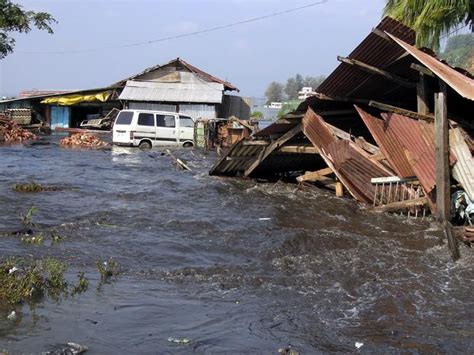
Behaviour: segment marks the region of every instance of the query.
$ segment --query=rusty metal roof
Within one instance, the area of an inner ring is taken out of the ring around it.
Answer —
[[[387,80],[377,75],[368,73],[345,63],[341,63],[321,84],[316,91],[329,96],[342,97],[359,97],[355,96],[367,80],[376,80],[386,84]],[[388,66],[394,62],[404,54],[405,50],[372,31],[350,54],[348,58],[358,60],[365,63],[382,69]],[[415,32],[408,27],[393,19],[386,17],[376,27],[377,31],[390,33],[400,38],[409,43],[415,44]],[[383,85],[376,86],[383,89]],[[371,85],[367,88],[372,88],[375,86]]]
[[[405,154],[403,146],[393,131],[388,128],[384,121],[375,117],[364,111],[360,107],[355,106],[362,119],[368,128],[386,159],[387,159],[398,176],[402,178],[411,177],[415,175],[414,171]]]
[[[474,80],[466,76],[447,65],[431,55],[426,53],[412,45],[406,42],[402,39],[387,32],[388,36],[403,49],[409,53],[424,65],[460,95],[465,98],[470,100],[474,100]]]
[[[452,170],[453,177],[459,182],[466,192],[471,200],[474,201],[474,159],[466,142],[459,128],[451,129],[449,133],[449,140],[450,150],[456,157],[457,161]]]
[[[347,140],[339,140],[332,143],[325,148],[324,152],[332,162],[337,171],[336,175],[341,179],[345,186],[357,200],[371,204],[373,201],[375,193],[375,188],[371,181],[372,177],[382,177],[387,176],[387,172],[378,164],[374,161],[368,159],[352,146],[351,142]]]
[[[327,126],[322,118],[318,115],[309,107],[302,121],[302,129],[305,134],[314,146],[321,150],[326,147],[337,139],[336,137]]]
[[[417,121],[404,116],[392,113],[383,113],[382,115],[388,130],[392,132],[396,138],[405,148],[408,160],[426,193],[429,193],[436,186],[435,161],[435,157],[434,130],[433,125],[422,121]]]

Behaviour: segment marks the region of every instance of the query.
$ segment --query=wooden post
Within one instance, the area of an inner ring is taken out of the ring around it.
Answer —
[[[417,84],[417,110],[419,114],[424,115],[429,115],[428,98],[427,87],[426,82],[426,78],[424,74],[420,73],[420,78],[418,83]]]
[[[340,181],[337,181],[336,184],[336,196],[338,197],[342,197],[344,196],[344,192],[343,185]]]
[[[436,158],[436,215],[438,220],[442,225],[447,238],[452,257],[456,261],[459,257],[459,252],[456,239],[454,238],[449,221],[450,215],[450,184],[449,161],[449,131],[447,115],[446,90],[443,84],[442,92],[435,94],[435,140],[436,146],[435,150]]]

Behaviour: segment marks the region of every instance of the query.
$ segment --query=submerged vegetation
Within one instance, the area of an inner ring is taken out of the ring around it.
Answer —
[[[24,183],[16,183],[12,188],[12,190],[16,192],[29,193],[33,193],[49,191],[56,191],[60,190],[60,188],[56,186],[48,186],[42,185],[33,181],[32,182]]]
[[[98,261],[96,263],[97,270],[98,270],[101,277],[102,281],[105,281],[120,274],[120,266],[113,258],[109,258],[109,260],[107,261],[102,262]]]

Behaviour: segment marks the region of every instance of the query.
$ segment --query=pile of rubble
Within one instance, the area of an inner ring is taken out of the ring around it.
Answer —
[[[60,145],[69,146],[92,147],[103,147],[108,146],[108,143],[102,141],[94,135],[89,133],[77,133],[62,139],[61,138]]]
[[[11,142],[21,142],[27,140],[33,140],[37,138],[37,136],[31,132],[26,130],[22,128],[15,122],[8,120],[4,119],[0,119],[0,141]]]

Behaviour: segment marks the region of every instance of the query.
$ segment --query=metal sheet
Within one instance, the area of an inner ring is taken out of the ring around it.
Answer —
[[[342,63],[320,84],[316,91],[329,96],[342,97],[364,97],[363,90],[356,91],[368,80],[377,80],[382,85],[377,85],[379,89],[379,96],[386,90],[383,84],[387,84],[386,80],[378,76],[363,71],[353,66]],[[371,32],[351,53],[347,58],[355,59],[370,65],[383,69],[394,62],[405,52],[404,49],[391,43],[373,32]],[[415,44],[415,32],[408,27],[386,16],[375,29],[384,32],[388,32],[407,42]],[[369,85],[368,89],[373,90],[374,85]],[[376,99],[372,95],[371,99]]]
[[[382,115],[388,130],[392,132],[396,138],[405,148],[408,161],[412,167],[415,174],[420,181],[426,193],[431,192],[436,184],[435,156],[434,133],[433,125],[421,121],[417,121],[404,116],[392,113],[387,114],[383,113]]]
[[[387,172],[376,163],[363,155],[353,147],[350,141],[346,140],[339,140],[331,143],[324,149],[324,153],[329,157],[337,170],[337,174],[346,187],[358,201],[372,204],[375,193],[375,187],[371,182],[371,178],[387,176]]]
[[[321,150],[326,147],[337,139],[336,137],[327,126],[321,116],[317,115],[310,107],[308,109],[302,120],[302,129],[305,134],[314,146]]]
[[[449,133],[450,137],[449,138],[450,151],[456,157],[457,161],[453,167],[452,170],[453,177],[459,182],[472,201],[474,201],[474,159],[466,142],[459,128],[451,129]]]
[[[217,118],[216,107],[215,105],[197,104],[179,104],[179,112],[185,114],[189,115],[195,119],[200,119],[198,118],[207,119],[213,119]]]
[[[129,109],[135,109],[150,110],[161,111],[176,112],[177,110],[177,105],[169,104],[164,104],[153,102],[138,102],[132,101],[130,102],[129,103]]]
[[[391,166],[398,176],[403,178],[415,176],[415,173],[406,156],[404,147],[394,134],[392,130],[388,129],[383,120],[378,119],[364,111],[360,108],[356,106],[356,108],[367,127],[374,138],[377,144],[385,157],[390,162]]]
[[[474,80],[466,76],[440,61],[436,58],[407,43],[402,39],[387,33],[392,40],[418,60],[460,95],[465,98],[470,100],[474,100]]]
[[[216,103],[220,104],[222,100],[223,85],[216,83],[170,83],[152,82],[128,81],[124,89],[119,97],[120,100],[133,101],[146,101],[186,103]]]

